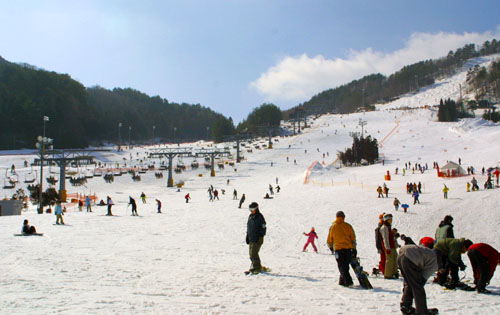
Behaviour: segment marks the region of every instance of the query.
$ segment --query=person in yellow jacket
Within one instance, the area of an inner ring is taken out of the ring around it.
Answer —
[[[327,239],[327,243],[330,249],[335,255],[340,275],[339,284],[348,287],[353,285],[353,281],[349,271],[351,261],[356,255],[356,240],[354,231],[351,225],[345,222],[344,223],[345,215],[343,211],[338,211],[336,214],[336,219],[332,225]]]
[[[444,183],[444,187],[442,191],[443,191],[444,199],[448,199],[448,195],[449,189]]]

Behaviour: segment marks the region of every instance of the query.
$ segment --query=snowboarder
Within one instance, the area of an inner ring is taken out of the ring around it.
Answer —
[[[466,267],[461,258],[461,254],[465,254],[472,243],[469,239],[460,238],[460,239],[447,238],[436,241],[433,249],[436,253],[438,263],[439,271],[437,275],[437,282],[441,285],[453,289],[459,287],[464,287],[468,285],[460,282],[458,271],[459,269],[463,271]],[[452,280],[447,284],[448,277],[449,272]]]
[[[476,285],[476,291],[479,293],[491,293],[486,288],[494,274],[496,267],[500,262],[500,256],[499,252],[489,245],[482,243],[477,243],[470,246],[467,254],[470,260],[473,270],[474,282]]]
[[[330,228],[327,243],[330,249],[335,255],[339,271],[340,272],[339,285],[349,287],[353,285],[353,281],[349,271],[351,261],[356,255],[356,240],[354,231],[351,225],[345,222],[345,215],[343,211],[338,211],[336,214],[336,219]]]
[[[131,208],[132,216],[138,216],[137,209],[137,207],[135,199],[133,199],[130,195],[129,198],[129,205],[131,205]]]
[[[56,224],[58,225],[60,224],[64,225],[64,222],[62,217],[63,215],[63,210],[61,205],[61,201],[57,201],[55,208],[54,214],[56,215]]]
[[[241,208],[241,207],[245,200],[245,194],[243,193],[241,198],[239,202],[239,207],[237,208]]]
[[[157,213],[162,213],[161,210],[162,204],[160,200],[156,199],[155,200],[157,204]]]
[[[251,263],[250,272],[255,274],[261,272],[263,268],[260,261],[259,252],[264,240],[264,236],[266,235],[266,222],[264,216],[260,213],[257,202],[252,202],[249,206],[250,214],[248,218],[247,225],[246,243],[249,245],[249,252]]]
[[[113,215],[112,212],[112,207],[114,203],[113,203],[112,199],[108,196],[107,197],[107,214],[108,216],[112,216]]]
[[[450,238],[454,238],[453,223],[452,225],[453,217],[450,215],[446,215],[439,225],[435,232],[435,240],[437,241],[443,239]]]
[[[430,309],[427,308],[426,295],[424,287],[428,278],[438,269],[437,257],[433,250],[425,247],[414,245],[404,245],[400,250],[397,260],[397,263],[403,276],[403,296],[400,304],[400,308],[403,314],[437,314],[438,310],[434,308]],[[415,308],[412,307],[413,300],[415,300]]]
[[[308,237],[307,241],[304,246],[303,248],[303,252],[305,252],[309,244],[311,244],[313,248],[315,253],[317,253],[317,248],[314,243],[315,239],[318,239],[318,237],[314,227],[312,227],[311,231],[308,233],[303,232],[304,235]]]
[[[385,258],[384,279],[396,279],[399,277],[397,273],[397,258],[396,243],[393,231],[392,230],[392,214],[385,214],[383,218],[383,223],[380,228],[380,232],[382,243],[383,249],[385,253]]]
[[[444,186],[443,191],[442,189],[444,195],[444,199],[448,199],[448,193],[449,189],[444,183]]]
[[[22,232],[24,234],[30,235],[33,234],[37,233],[36,230],[35,226],[31,226],[30,227],[29,222],[26,218],[23,223]]]
[[[399,207],[401,204],[401,202],[396,198],[394,198],[393,204],[395,208],[395,211],[398,211]]]
[[[185,200],[187,204],[191,198],[188,192],[185,196]]]
[[[142,192],[140,196],[143,204],[147,203],[146,202],[146,196],[144,192]]]

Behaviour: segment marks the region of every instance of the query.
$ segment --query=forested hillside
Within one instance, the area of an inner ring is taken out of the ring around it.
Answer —
[[[309,100],[284,112],[284,118],[303,115],[303,113],[314,113],[335,112],[344,113],[353,112],[362,107],[366,110],[372,109],[372,104],[389,101],[400,95],[417,90],[421,87],[434,83],[436,79],[451,75],[459,69],[465,61],[471,58],[500,53],[500,42],[494,39],[483,43],[477,50],[475,44],[469,44],[454,51],[450,51],[447,56],[439,59],[423,61],[406,66],[388,77],[381,74],[372,74],[338,87],[324,91],[314,96]]]
[[[157,96],[153,97],[132,89],[119,89],[107,90],[100,87],[85,88],[82,84],[72,79],[69,75],[46,71],[26,64],[13,64],[0,57],[0,149],[34,148],[37,136],[43,133],[43,116],[48,116],[50,121],[46,123],[46,136],[54,138],[54,148],[70,148],[85,147],[91,144],[98,144],[105,141],[118,142],[120,132],[122,144],[141,142],[146,143],[153,141],[153,134],[157,141],[175,141],[190,140],[211,138],[212,126],[218,119],[229,120],[224,116],[198,104],[196,105],[171,103]]]

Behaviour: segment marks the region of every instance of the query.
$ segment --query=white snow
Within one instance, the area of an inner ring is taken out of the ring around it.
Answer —
[[[473,165],[481,188],[486,178],[479,169],[498,165],[500,125],[486,122],[479,118],[462,120],[456,123],[437,123],[437,109],[423,109],[423,105],[436,105],[440,98],[457,96],[457,86],[465,80],[465,69],[462,73],[378,108],[375,112],[322,116],[300,135],[279,139],[271,150],[242,151],[247,159],[233,168],[227,165],[212,178],[199,158],[201,168],[174,175],[175,182],[185,181],[182,191],[166,187],[167,173],[159,181],[152,171],[142,175],[142,181],[134,183],[128,174],[116,178],[113,184],[106,184],[102,178],[91,178],[85,187],[73,187],[67,182],[68,193],[97,194],[99,201],[109,195],[114,200],[113,217],[107,217],[105,207],[93,206],[94,213],[80,212],[72,205],[64,217],[67,226],[55,226],[54,214],[38,215],[34,204],[20,216],[0,217],[0,314],[187,314],[390,314],[399,312],[402,281],[370,277],[374,290],[339,287],[337,263],[325,245],[328,230],[338,209],[346,212],[346,221],[354,227],[358,240],[358,252],[365,270],[369,271],[379,263],[373,234],[380,212],[391,212],[394,216],[394,227],[415,240],[432,235],[445,214],[453,215],[456,236],[487,243],[500,250],[500,189],[466,193],[466,183],[472,176],[449,179],[438,178],[432,167],[434,160],[441,165],[461,158],[463,169]],[[429,307],[437,307],[442,314],[495,314],[498,310],[499,296],[478,295],[474,292],[445,291],[439,286],[428,283],[426,288]],[[364,132],[379,140],[385,164],[337,169],[332,166],[337,152],[351,146],[350,131],[361,131],[358,122],[360,118],[367,121]],[[252,201],[257,201],[267,221],[268,233],[261,251],[262,263],[272,269],[272,273],[253,276],[244,275],[250,264],[245,239],[248,205]],[[34,156],[26,152],[6,152],[0,158],[2,172],[14,163],[21,183],[31,168],[23,168],[23,161],[32,162]],[[139,165],[149,148],[135,148],[130,151],[95,153],[101,161],[130,162],[130,153],[134,159],[133,164]],[[314,226],[319,236],[319,254],[301,252],[306,239],[302,234]],[[405,190],[406,182],[423,182],[422,204],[414,206]],[[14,237],[26,217],[45,236],[41,237]],[[403,178],[401,172],[406,162],[428,164],[430,169],[423,174],[408,171]],[[381,185],[388,170],[393,178],[386,183],[390,189],[390,198],[377,199],[376,186]],[[208,202],[207,188],[212,184],[217,190],[226,189],[219,201]],[[393,197],[410,204],[409,213],[393,212]],[[137,200],[140,217],[132,217],[127,205],[129,195]],[[276,187],[276,177],[282,190],[269,200],[263,199],[270,183]],[[247,195],[243,209],[238,209],[238,201],[232,199],[233,188]],[[500,293],[500,271],[496,272],[488,289]],[[471,280],[471,268],[467,256],[462,257],[467,266],[465,280]],[[163,202],[163,214],[156,214],[155,197]],[[442,189],[444,182],[450,188],[449,199],[443,200]],[[320,163],[310,169],[308,184],[304,184],[306,172],[315,160]],[[142,205],[139,196],[143,191],[147,196],[147,203]],[[8,197],[15,191],[3,189],[0,195]],[[193,200],[186,204],[183,196],[189,192]],[[199,148],[207,143],[200,142],[189,146]],[[469,64],[488,62],[479,58]],[[184,158],[184,163],[189,166],[191,159]],[[400,107],[416,107],[404,111]]]

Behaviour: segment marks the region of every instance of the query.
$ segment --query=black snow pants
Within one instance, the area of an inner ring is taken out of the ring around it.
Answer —
[[[349,269],[350,271],[350,263],[352,259],[352,250],[350,249],[342,249],[340,250],[335,250],[335,254],[339,271],[340,273],[339,284],[343,286],[348,286],[353,285],[353,281],[350,274]]]
[[[481,290],[485,289],[485,288],[489,281],[490,277],[490,268],[487,259],[478,251],[474,249],[469,250],[467,254],[470,260],[473,269],[474,275],[474,281],[477,289]],[[479,274],[479,277],[476,275]]]

